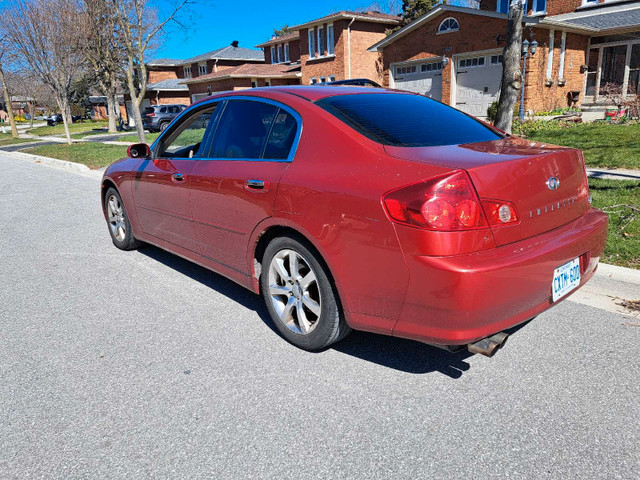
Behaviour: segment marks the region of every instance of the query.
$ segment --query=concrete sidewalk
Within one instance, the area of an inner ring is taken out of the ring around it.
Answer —
[[[612,179],[621,180],[636,180],[640,181],[640,170],[624,169],[615,169],[597,168],[593,168],[587,167],[587,173],[590,178]]]

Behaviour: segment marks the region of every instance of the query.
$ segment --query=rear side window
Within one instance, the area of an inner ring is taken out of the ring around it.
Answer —
[[[160,110],[160,113],[166,113],[167,111],[166,107],[162,107]]]
[[[268,139],[263,157],[264,159],[283,160],[288,159],[292,146],[293,142],[297,133],[297,122],[293,116],[284,110],[279,109],[274,120],[270,135]]]
[[[146,107],[143,112],[143,114],[147,114],[154,113],[154,108],[152,107]]]
[[[441,103],[419,95],[389,93],[391,94],[364,94],[332,96],[316,101],[318,105],[360,133],[374,141],[386,145],[402,147],[420,147],[465,144],[496,140],[503,137],[473,118]]]

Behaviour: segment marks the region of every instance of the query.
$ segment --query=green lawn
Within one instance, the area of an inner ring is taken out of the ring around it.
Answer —
[[[539,142],[572,147],[582,149],[585,155],[586,164],[591,167],[619,168],[640,169],[640,123],[634,123],[615,125],[603,123],[580,124],[574,125],[563,125],[556,122],[528,122],[521,126],[514,125],[514,133]]]
[[[127,135],[120,137],[117,141],[132,143],[138,143],[138,138],[137,134],[130,134],[132,135]],[[145,139],[147,144],[151,145],[158,137],[161,133],[145,133]]]
[[[71,134],[83,132],[91,132],[96,129],[108,128],[108,122],[100,122],[86,121],[81,123],[74,123],[69,125],[69,129]],[[59,124],[55,126],[46,126],[38,127],[28,130],[28,133],[41,136],[54,135],[65,135],[64,124]]]
[[[98,143],[77,143],[72,145],[63,144],[38,146],[25,149],[24,152],[83,164],[94,169],[104,167],[126,156],[127,147],[114,145],[106,145]]]
[[[601,260],[606,263],[640,269],[640,181],[629,181],[598,179],[589,179],[590,191],[593,198],[593,205],[605,211],[609,216],[609,235],[604,255]]]

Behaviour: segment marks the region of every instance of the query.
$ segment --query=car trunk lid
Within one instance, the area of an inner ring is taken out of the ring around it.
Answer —
[[[513,203],[517,210],[518,222],[492,227],[497,246],[503,245],[534,236],[561,226],[585,214],[589,207],[589,195],[583,156],[579,150],[545,145],[514,137],[508,137],[501,140],[471,144],[435,147],[395,147],[385,146],[385,150],[392,156],[415,162],[431,163],[468,171],[480,199],[502,200]]]

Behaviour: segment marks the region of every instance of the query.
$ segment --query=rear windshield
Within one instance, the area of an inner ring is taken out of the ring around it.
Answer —
[[[148,107],[144,109],[143,114],[147,114],[152,113],[154,112],[154,108],[152,107]]]
[[[364,94],[332,96],[317,101],[316,104],[373,141],[386,145],[402,147],[420,147],[464,144],[496,140],[503,137],[473,118],[441,103],[420,95],[400,94],[390,94]]]

